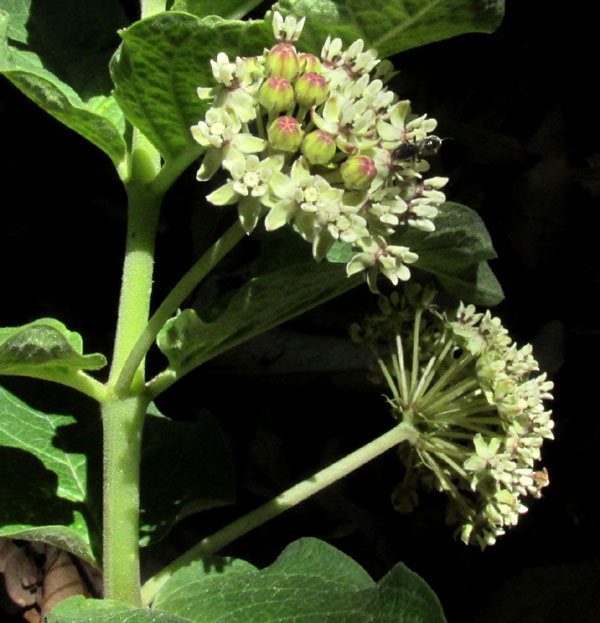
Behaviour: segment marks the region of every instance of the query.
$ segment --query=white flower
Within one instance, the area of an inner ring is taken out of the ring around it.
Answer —
[[[368,340],[377,353],[380,369],[392,392],[390,400],[396,418],[414,427],[419,436],[407,456],[411,482],[416,483],[415,470],[420,474],[422,483],[448,493],[450,498],[447,517],[449,523],[458,524],[462,540],[483,547],[494,543],[506,526],[515,525],[520,515],[528,510],[522,499],[529,495],[540,497],[542,488],[548,484],[547,470],[535,470],[543,439],[552,438],[550,412],[544,409],[542,400],[550,398],[551,385],[544,375],[532,375],[538,368],[529,347],[516,348],[498,319],[488,313],[476,313],[474,307],[461,305],[454,312],[442,313],[432,306],[433,292],[418,286],[407,286],[404,297],[387,300],[381,305],[382,313],[367,320],[364,328],[352,331],[355,338]],[[390,344],[389,354],[380,355],[376,347],[384,341]]]
[[[277,69],[278,48],[293,48],[302,31],[304,20],[275,11],[271,22],[277,44],[260,55],[232,60],[222,52],[211,63],[212,73],[218,84],[214,87],[198,89],[199,98],[212,100],[204,119],[191,128],[193,138],[206,149],[197,177],[201,181],[207,180],[221,167],[231,174],[225,184],[209,195],[209,200],[216,205],[238,204],[240,219],[246,231],[251,231],[264,215],[266,230],[273,230],[290,223],[312,245],[314,258],[321,260],[336,241],[350,244],[354,253],[347,267],[348,276],[363,270],[371,290],[377,291],[377,275],[382,274],[395,285],[410,278],[409,265],[417,260],[417,255],[405,246],[392,244],[392,236],[400,233],[400,228],[413,227],[426,232],[433,232],[440,205],[446,200],[441,189],[447,180],[443,178],[423,178],[430,164],[422,158],[395,158],[392,152],[402,144],[422,142],[436,126],[435,120],[413,114],[408,100],[398,101],[398,97],[385,86],[394,73],[391,62],[378,60],[376,50],[366,49],[363,40],[356,40],[345,51],[341,39],[328,37],[322,49],[320,59],[313,57],[308,66],[319,72],[326,84],[327,98],[305,99],[302,88],[294,91],[292,103],[280,115],[293,119],[300,131],[295,138],[306,142],[283,141],[273,130],[274,115],[265,110],[259,95],[267,75]],[[523,410],[522,402],[504,401],[503,386],[497,385],[493,391],[495,400],[506,413]],[[369,162],[368,176],[363,181],[348,173],[348,159]],[[314,135],[327,133],[327,149],[323,157],[313,149]],[[540,421],[537,427],[541,431],[546,425]],[[320,132],[311,131],[313,123]]]
[[[228,87],[231,86],[233,80],[236,64],[229,61],[227,54],[221,51],[217,56],[216,61],[210,60],[213,75],[216,81]]]
[[[279,12],[274,11],[272,25],[275,39],[280,42],[285,43],[292,43],[296,41],[300,38],[305,21],[305,16],[299,20],[294,16],[290,15],[286,16],[285,21]]]

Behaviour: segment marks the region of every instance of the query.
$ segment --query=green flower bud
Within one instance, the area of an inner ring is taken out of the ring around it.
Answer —
[[[347,189],[359,190],[368,188],[377,173],[377,169],[373,160],[366,156],[355,155],[348,158],[341,166],[341,176]]]
[[[321,73],[321,64],[320,59],[316,56],[312,54],[308,53],[302,53],[299,57],[299,63],[300,73],[305,73],[312,72]]]
[[[279,77],[270,77],[262,85],[259,91],[259,100],[260,104],[270,111],[279,112],[288,109],[293,102],[294,98],[294,91],[289,81]]]
[[[311,164],[325,164],[331,160],[335,154],[336,150],[336,144],[334,138],[327,132],[320,130],[316,130],[311,132],[305,137],[301,148],[302,152]]]
[[[280,116],[269,125],[267,132],[270,144],[277,149],[288,152],[295,152],[299,147],[303,138],[303,132],[298,121],[294,117],[284,116]]]
[[[277,44],[272,48],[268,54],[265,65],[268,76],[279,77],[291,82],[299,75],[299,59],[293,46],[288,44]]]
[[[328,84],[324,76],[315,72],[310,72],[302,75],[296,82],[294,88],[297,102],[302,106],[310,107],[319,105],[327,99],[329,92]]]

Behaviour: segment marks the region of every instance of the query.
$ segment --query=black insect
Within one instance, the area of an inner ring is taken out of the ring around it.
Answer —
[[[391,152],[392,162],[409,161],[419,161],[423,158],[429,157],[437,154],[443,141],[438,137],[432,135],[418,141],[406,142],[402,144]]]

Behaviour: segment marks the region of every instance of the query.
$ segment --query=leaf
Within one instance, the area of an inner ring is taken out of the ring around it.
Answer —
[[[158,593],[152,609],[138,609],[114,602],[74,597],[59,604],[49,616],[49,623],[120,623],[125,620],[129,623],[402,623],[445,623],[445,618],[437,597],[422,579],[402,564],[397,564],[377,585],[356,562],[332,546],[313,538],[304,538],[290,544],[273,564],[261,571],[240,560],[211,556],[182,568],[174,574]]]
[[[87,489],[87,464],[84,452],[63,450],[58,444],[58,439],[65,439],[61,432],[76,423],[75,417],[44,413],[30,407],[0,386],[0,473],[11,476],[4,478],[0,492],[0,536],[31,540],[39,540],[67,550],[91,562],[95,562],[88,522],[93,514],[87,506],[90,502]]]
[[[349,290],[363,282],[361,275],[347,278],[344,265],[324,263],[318,264],[310,257],[309,261],[288,265],[252,279],[233,293],[202,312],[200,316],[193,309],[185,309],[166,323],[157,338],[158,347],[168,358],[170,367],[181,376],[210,359],[230,348]]]
[[[19,327],[0,329],[0,374],[4,374],[37,377],[69,384],[68,380],[82,370],[96,370],[106,366],[106,359],[101,353],[82,355],[82,338],[78,333],[69,331],[61,322],[51,318],[44,318]]]
[[[196,87],[214,85],[210,61],[221,51],[227,52],[231,58],[261,54],[265,45],[272,43],[272,30],[261,20],[247,22],[226,20],[214,16],[200,19],[186,13],[167,12],[139,21],[120,33],[124,43],[111,63],[111,73],[116,86],[115,96],[129,121],[141,130],[167,161],[183,155],[191,162],[200,154],[202,149],[192,138],[189,128],[204,117],[207,105],[198,99]]]
[[[435,222],[436,229],[432,232],[423,232],[411,227],[399,232],[393,237],[393,243],[408,246],[420,256],[414,265],[437,276],[442,286],[452,295],[472,303],[484,305],[494,305],[499,303],[504,297],[501,287],[486,262],[497,257],[489,234],[482,220],[476,212],[461,204],[446,202],[441,207]]]
[[[69,551],[94,563],[101,536],[101,446],[102,434],[99,418],[87,418],[82,422],[69,415],[48,414],[34,409],[0,387],[0,473],[9,475],[0,486],[0,535],[27,540],[39,540]],[[142,472],[140,528],[142,546],[157,541],[165,536],[176,522],[193,513],[232,502],[234,497],[231,462],[218,423],[206,412],[194,423],[178,423],[159,415],[149,414],[145,423],[141,468]]]
[[[124,117],[110,92],[112,87],[108,71],[108,62],[118,44],[117,29],[125,25],[125,18],[117,0],[63,0],[59,2],[33,2],[29,0],[0,0],[0,71],[28,97],[50,114],[104,151],[116,166],[125,158],[126,147],[123,135],[125,127]]]
[[[194,15],[200,18],[210,15],[217,15],[227,19],[240,19],[254,8],[260,4],[262,0],[221,0],[217,3],[212,0],[175,0],[170,10],[186,12]]]
[[[486,261],[468,266],[464,270],[451,274],[446,274],[441,271],[436,273],[441,286],[455,297],[467,302],[488,307],[499,304],[505,297],[501,286]]]
[[[303,538],[289,545],[274,563],[261,571],[239,569],[235,571],[216,572],[206,561],[199,561],[176,572],[159,592],[154,602],[154,608],[198,623],[249,623],[257,621],[264,623],[281,623],[285,621],[308,623],[393,623],[444,623],[445,619],[440,605],[434,594],[422,579],[402,565],[398,565],[377,584],[369,576],[356,562],[332,546],[313,538]]]
[[[120,602],[109,600],[86,599],[82,596],[75,596],[59,603],[47,616],[48,623],[121,623],[125,622],[130,623],[186,623],[189,619],[161,612],[156,612],[149,609],[140,609]]]
[[[452,295],[465,301],[480,305],[491,306],[498,304],[504,297],[501,286],[486,261],[497,257],[489,234],[483,221],[475,211],[460,204],[449,202],[442,205],[435,221],[436,230],[432,232],[425,232],[409,227],[397,231],[393,238],[394,244],[406,246],[419,255],[419,259],[412,265],[435,275],[444,289]],[[336,242],[327,256],[328,261],[338,263],[348,263],[355,253],[350,244]],[[287,257],[291,252],[292,245],[288,242],[287,246],[279,250],[283,258]]]
[[[375,48],[381,58],[409,49],[470,32],[493,32],[499,25],[504,13],[504,0],[455,0],[451,2],[439,0],[374,0],[370,2],[359,0],[280,0],[272,6],[284,16],[290,14],[307,18],[298,47],[318,55],[327,36],[340,37],[346,46],[359,38],[364,40],[366,48]]]
[[[234,490],[232,465],[221,430],[216,421],[209,413],[203,412],[195,423],[177,422],[164,417],[148,416],[144,428],[141,470],[141,495],[140,538],[142,546],[154,543],[164,537],[175,523],[194,513],[234,502]]]

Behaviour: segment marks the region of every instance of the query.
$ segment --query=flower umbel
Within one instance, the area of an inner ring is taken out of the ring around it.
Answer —
[[[407,470],[405,478],[393,494],[394,505],[402,512],[410,511],[418,503],[417,484],[449,493],[447,522],[455,526],[463,542],[484,547],[491,544],[528,509],[522,502],[527,495],[540,498],[542,488],[549,483],[547,471],[536,466],[544,439],[553,439],[551,412],[545,409],[543,401],[550,398],[553,385],[540,371],[529,344],[519,349],[512,341],[499,319],[463,304],[451,312],[440,312],[432,303],[435,294],[433,290],[415,285],[407,287],[403,298],[396,293],[389,298],[380,297],[380,313],[353,327],[353,338],[371,346],[378,363],[377,378],[387,383],[391,392],[388,400],[395,418],[414,427],[417,436],[413,446],[401,448]],[[379,350],[386,344],[389,350],[383,354]]]
[[[265,213],[269,231],[290,223],[313,245],[313,256],[320,261],[334,244],[349,244],[355,253],[347,267],[348,275],[363,271],[372,290],[377,292],[377,276],[382,274],[394,283],[410,279],[410,266],[419,256],[401,243],[402,233],[413,227],[427,232],[435,229],[434,220],[445,197],[441,190],[448,180],[441,177],[424,178],[430,164],[423,158],[396,159],[399,146],[420,144],[436,128],[436,120],[412,114],[408,100],[398,101],[398,96],[384,86],[394,73],[390,63],[379,59],[375,50],[365,50],[361,39],[344,50],[340,39],[326,39],[319,58],[312,54],[298,54],[294,46],[301,34],[304,21],[274,12],[272,23],[276,44],[260,56],[230,60],[223,51],[210,63],[216,86],[198,89],[199,98],[212,100],[204,119],[192,128],[192,137],[207,150],[197,179],[208,180],[222,165],[234,178],[207,198],[216,205],[235,205],[248,234]],[[245,179],[252,176],[254,164],[281,156],[276,176],[261,175],[261,184],[247,193]],[[318,201],[310,196],[318,186],[326,191]],[[231,166],[232,161],[246,160],[244,174],[239,165]]]

